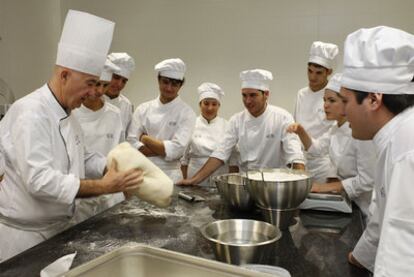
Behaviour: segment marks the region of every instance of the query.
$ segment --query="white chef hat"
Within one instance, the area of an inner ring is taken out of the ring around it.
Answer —
[[[251,88],[265,91],[269,91],[269,83],[272,79],[273,81],[273,76],[271,72],[266,70],[260,69],[255,69],[251,70],[246,70],[241,72],[240,74],[240,78],[242,81],[242,89],[245,88]]]
[[[104,65],[104,67],[100,76],[100,80],[102,81],[106,81],[108,82],[112,80],[113,73],[119,74],[119,73],[121,70],[122,69],[113,63],[108,59],[107,59]]]
[[[367,29],[360,29],[348,35],[345,42],[344,57],[344,68],[342,81],[342,86],[350,89],[368,92],[375,92],[387,94],[414,94],[414,36],[401,30],[383,26]]]
[[[184,79],[184,75],[186,71],[186,66],[184,62],[181,59],[177,58],[171,58],[173,59],[168,59],[164,60],[157,64],[156,64],[154,69],[160,74],[158,75],[165,77],[179,80],[183,80]]]
[[[335,59],[339,51],[338,46],[334,44],[322,42],[320,41],[317,41],[313,42],[310,49],[310,53],[309,62],[317,64],[329,69],[332,69]]]
[[[74,10],[69,10],[65,20],[60,40],[58,47],[56,65],[66,67],[84,73],[100,76],[102,70],[111,44],[114,28],[114,23],[110,21],[91,14]]]
[[[207,98],[213,98],[221,102],[222,97],[224,96],[224,92],[222,90],[218,85],[213,83],[205,82],[206,83],[202,83],[198,88],[199,97],[199,101],[200,101]]]
[[[337,93],[339,93],[340,92],[341,84],[342,73],[335,73],[330,79],[325,89],[329,89]]]
[[[129,55],[126,53],[112,53],[107,56],[109,60],[120,68],[120,70],[117,74],[125,78],[129,79],[132,73],[135,69],[135,62],[133,58]]]

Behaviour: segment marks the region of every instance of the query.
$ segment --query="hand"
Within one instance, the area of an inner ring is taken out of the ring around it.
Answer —
[[[324,184],[322,184],[314,182],[312,185],[311,190],[311,192],[316,193],[324,192],[323,188],[324,186]]]
[[[143,143],[145,143],[143,141],[145,138],[145,136],[149,136],[145,133],[142,133],[139,138],[139,141]]]
[[[340,193],[343,189],[342,183],[339,181],[335,182],[321,184],[317,183],[313,183],[311,190],[311,192],[318,193]]]
[[[121,172],[117,171],[117,164],[116,160],[112,160],[112,163],[107,172],[102,179],[103,188],[106,193],[127,192],[129,190],[136,189],[143,180],[144,176],[142,170],[138,169],[131,169],[125,172]]]
[[[298,123],[294,123],[290,125],[289,125],[286,130],[289,133],[294,133],[298,134],[303,131],[303,126]]]
[[[359,268],[366,268],[363,265],[358,262],[352,254],[352,252],[349,252],[348,257],[348,262],[353,265]]]

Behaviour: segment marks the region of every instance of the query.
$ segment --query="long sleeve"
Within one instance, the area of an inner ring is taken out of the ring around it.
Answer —
[[[183,111],[183,114],[180,120],[177,125],[177,129],[172,139],[163,141],[166,155],[165,158],[166,161],[172,161],[180,159],[183,155],[185,150],[189,144],[195,124],[196,117],[192,110]]]
[[[136,111],[134,113],[132,118],[131,123],[128,128],[126,136],[126,140],[135,148],[138,149],[143,146],[143,145],[144,144],[139,141],[139,137],[143,134],[143,128],[142,123],[140,119],[140,113],[139,106]]]
[[[298,135],[292,133],[288,133],[286,130],[288,126],[294,122],[293,117],[289,114],[284,121],[282,126],[281,127],[283,131],[282,136],[282,145],[284,153],[285,160],[287,164],[292,163],[301,163],[305,164],[305,160],[304,155],[302,149],[302,145]]]
[[[356,145],[356,161],[357,173],[355,176],[342,180],[342,183],[347,194],[352,200],[358,197],[362,194],[367,192],[372,191],[374,184],[374,176],[376,157],[376,153],[372,141],[365,141],[353,140]]]
[[[218,145],[217,147],[210,156],[221,160],[226,163],[230,157],[231,154],[238,141],[238,136],[236,124],[236,120],[237,119],[233,118],[229,121],[229,124],[227,125],[225,133],[221,141],[216,145]]]
[[[11,132],[11,140],[14,144],[15,156],[15,168],[19,173],[28,191],[33,197],[42,199],[53,202],[72,204],[79,189],[80,181],[74,174],[64,174],[61,170],[55,169],[54,163],[56,159],[55,156],[62,153],[53,153],[52,143],[58,143],[52,141],[50,135],[52,126],[46,115],[38,115],[27,111],[18,117]],[[61,157],[63,160],[67,157]]]

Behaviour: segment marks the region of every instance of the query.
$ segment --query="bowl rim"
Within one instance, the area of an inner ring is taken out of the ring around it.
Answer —
[[[200,231],[203,236],[203,237],[212,242],[220,244],[220,245],[233,246],[239,247],[242,246],[246,247],[247,246],[251,247],[254,246],[260,246],[270,244],[275,242],[281,238],[282,237],[282,233],[278,227],[267,222],[259,220],[245,219],[225,219],[221,220],[218,220],[210,222],[207,223],[200,227]],[[246,221],[257,222],[275,230],[276,234],[275,238],[266,241],[253,244],[247,243],[234,243],[224,242],[220,240],[216,239],[213,238],[207,235],[206,232],[207,227],[213,224],[218,224],[219,222],[223,222],[226,221]]]
[[[312,178],[312,174],[309,171],[300,169],[279,168],[259,168],[255,169],[249,169],[242,174],[240,173],[242,177],[242,178],[246,179],[250,181],[255,181],[269,183],[285,183],[303,181],[308,180]],[[285,172],[292,173],[295,175],[305,175],[308,177],[307,178],[295,180],[281,181],[273,181],[257,180],[250,178],[249,179],[249,174],[260,173],[262,172],[264,173],[279,172]]]

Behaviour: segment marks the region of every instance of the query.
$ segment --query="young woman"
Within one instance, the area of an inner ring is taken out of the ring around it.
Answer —
[[[341,74],[335,74],[329,82],[325,90],[324,97],[324,108],[326,116],[328,120],[336,120],[337,124],[331,128],[331,130],[317,140],[313,139],[300,124],[296,123],[289,126],[286,131],[298,134],[307,152],[316,154],[321,153],[328,153],[335,167],[332,173],[325,183],[314,183],[312,187],[312,192],[323,193],[345,191],[351,200],[352,200],[358,205],[365,216],[369,216],[368,210],[371,200],[372,191],[374,183],[374,169],[376,157],[374,146],[371,141],[361,141],[352,138],[351,129],[344,114],[344,103],[339,93]]]
[[[203,83],[198,88],[199,97],[200,115],[197,117],[194,131],[192,135],[190,143],[185,152],[184,156],[181,160],[181,168],[184,179],[190,178],[202,167],[209,157],[211,153],[215,150],[219,141],[223,136],[228,123],[225,119],[218,116],[221,100],[224,95],[224,93],[219,86],[213,83]],[[232,165],[229,170],[232,172],[238,171],[237,162],[237,155],[235,152],[231,158],[229,163]],[[227,173],[226,166],[223,166],[215,171],[214,175]],[[202,186],[209,186],[208,179],[200,184]]]

